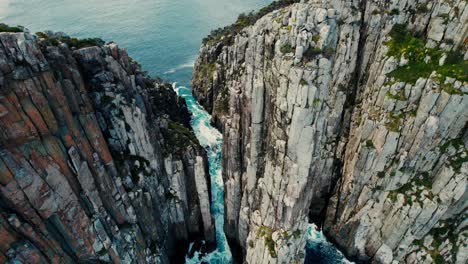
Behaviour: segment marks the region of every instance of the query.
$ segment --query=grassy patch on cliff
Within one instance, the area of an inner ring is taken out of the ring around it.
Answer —
[[[449,154],[449,150],[451,150],[448,159],[449,163],[454,171],[456,173],[460,173],[462,165],[466,162],[468,162],[468,149],[466,149],[462,138],[457,138],[448,141],[444,144],[439,147],[440,150],[442,154]]]
[[[198,140],[195,135],[190,129],[179,123],[169,120],[168,127],[164,134],[167,141],[166,148],[166,154],[175,154],[179,153],[187,148],[187,146],[194,144],[199,144]]]
[[[244,13],[240,14],[235,23],[226,27],[217,29],[212,31],[208,36],[203,39],[203,44],[208,45],[213,45],[221,42],[227,45],[231,44],[235,35],[242,31],[244,28],[252,25],[262,17],[269,13],[273,11],[290,5],[296,3],[300,2],[300,0],[279,0],[273,2],[269,5],[263,8],[256,12],[252,11],[252,12],[246,14]]]
[[[273,233],[276,231],[271,228],[272,227],[264,226],[260,226],[260,227],[257,232],[257,236],[263,238],[264,240],[265,245],[267,248],[271,257],[273,258],[277,258],[276,245],[275,241],[273,239]],[[283,240],[288,240],[292,238],[297,239],[299,238],[302,232],[302,231],[297,229],[297,230],[292,231],[292,233],[287,232],[289,231],[285,231],[279,232],[279,233],[278,237]],[[248,246],[253,247],[253,244]]]
[[[291,53],[295,51],[295,48],[293,47],[289,44],[285,44],[280,47],[280,51],[284,54],[289,53]]]
[[[304,51],[303,58],[304,62],[308,62],[313,60],[314,59],[319,55],[322,55],[327,58],[331,58],[334,54],[335,50],[333,48],[329,47],[325,47],[322,49],[321,49],[317,47],[310,46],[307,50]]]
[[[413,197],[416,198],[416,202],[423,206],[422,199],[423,201],[425,197],[431,200],[435,199],[431,189],[433,184],[432,179],[428,172],[421,172],[416,175],[407,183],[401,186],[397,189],[389,192],[388,198],[393,202],[397,202],[397,195],[401,193],[404,197],[404,205],[413,205]],[[399,171],[412,173],[412,168],[403,168]]]
[[[428,234],[433,237],[432,244],[425,246],[423,239],[414,241],[413,244],[423,249],[430,255],[432,259],[435,263],[440,264],[446,263],[445,257],[446,258],[453,261],[449,263],[456,263],[457,258],[457,254],[461,243],[458,243],[458,239],[463,229],[457,232],[457,228],[464,219],[462,215],[452,218],[445,220],[441,220],[432,228]],[[448,242],[452,245],[451,250],[445,252],[443,257],[440,250],[440,246]]]
[[[468,82],[468,61],[463,60],[463,55],[460,50],[446,51],[436,48],[425,48],[426,41],[422,37],[412,33],[406,29],[406,25],[396,24],[390,32],[391,40],[385,43],[388,47],[387,56],[392,56],[399,59],[402,55],[409,61],[406,65],[400,66],[387,75],[398,80],[413,84],[420,78],[428,78],[434,70],[440,75],[443,81],[447,76],[464,82]],[[446,57],[444,65],[439,65],[439,61],[445,55]]]
[[[205,64],[201,65],[200,72],[201,72],[203,76],[205,76],[209,77],[212,82],[213,78],[213,75],[216,70],[216,63],[207,63],[209,64]]]
[[[276,258],[277,257],[276,246],[274,241],[272,238],[273,231],[272,228],[265,226],[261,226],[257,232],[257,236],[265,238],[264,239],[265,245],[268,249],[269,253],[272,258]]]
[[[387,120],[385,124],[386,128],[390,131],[394,132],[398,132],[400,131],[400,127],[402,124],[402,122],[405,117],[404,113],[398,113],[392,112],[387,116]]]

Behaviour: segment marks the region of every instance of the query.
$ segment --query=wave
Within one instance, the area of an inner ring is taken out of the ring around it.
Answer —
[[[333,244],[328,241],[322,231],[319,230],[315,224],[309,224],[306,235],[307,240],[306,247],[306,255],[305,264],[356,264],[346,259],[342,252],[339,251]]]
[[[164,72],[164,74],[171,74],[176,72],[177,71],[188,68],[193,68],[195,63],[196,57],[192,57],[189,61],[186,62],[168,70],[169,71]]]

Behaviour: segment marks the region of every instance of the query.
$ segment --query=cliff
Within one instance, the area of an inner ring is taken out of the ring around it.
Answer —
[[[183,256],[177,252],[192,239],[203,238],[210,242],[214,242],[214,225],[210,214],[209,183],[206,154],[199,144],[189,126],[190,116],[184,102],[177,97],[169,84],[149,78],[127,54],[114,43],[105,45],[100,39],[77,40],[61,34],[43,33],[33,36],[20,30],[15,33],[0,33],[0,241],[0,262],[45,263],[91,263],[102,262],[125,263],[169,263],[170,259]]]
[[[466,186],[468,171],[468,99],[467,30],[468,6],[465,0],[321,1],[284,1],[286,7],[275,4],[260,16],[253,14],[240,16],[235,25],[215,31],[205,40],[196,63],[193,82],[194,93],[202,104],[211,111],[224,136],[223,176],[225,181],[226,216],[225,231],[232,244],[241,245],[247,263],[302,263],[304,258],[306,225],[310,220],[322,225],[326,234],[350,257],[358,261],[380,263],[467,263],[467,199]]]

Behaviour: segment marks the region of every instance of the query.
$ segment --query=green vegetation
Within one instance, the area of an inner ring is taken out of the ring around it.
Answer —
[[[401,113],[397,114],[393,112],[392,112],[388,115],[387,119],[389,120],[385,123],[386,128],[390,131],[395,132],[399,132],[402,121],[402,120],[405,116],[404,113]]]
[[[274,258],[278,257],[276,250],[276,245],[274,240],[273,239],[273,234],[275,231],[270,227],[266,226],[262,226],[258,229],[257,234],[258,237],[263,237],[265,242],[265,246],[267,247],[271,257]],[[288,231],[282,231],[279,235],[280,239],[284,240],[288,240],[292,238],[297,239],[301,236],[302,232],[301,230],[297,229],[296,230],[290,234]],[[249,246],[253,248],[254,246],[252,241],[249,241]]]
[[[107,251],[106,248],[103,247],[100,251],[97,252],[98,255],[102,257],[107,255]]]
[[[265,226],[261,226],[257,232],[257,236],[262,237],[264,238],[265,246],[268,248],[270,256],[273,258],[276,258],[277,256],[276,248],[275,247],[275,243],[272,238],[272,235],[274,231],[269,227]]]
[[[452,218],[445,220],[440,220],[436,226],[437,227],[432,228],[428,234],[433,238],[432,242],[429,248],[424,245],[423,240],[416,240],[412,243],[427,251],[436,264],[441,264],[446,263],[444,256],[453,260],[449,263],[456,263],[456,259],[459,248],[458,239],[459,235],[456,230],[460,223],[463,219],[463,217],[459,217],[457,218]],[[452,245],[451,251],[446,252],[443,257],[439,250],[440,246],[447,241]]]
[[[460,173],[461,168],[463,164],[463,163],[468,162],[468,148],[467,150],[464,144],[463,139],[459,138],[454,139],[450,140],[441,146],[439,148],[441,152],[441,153],[446,154],[450,148],[453,148],[455,153],[448,158],[449,163],[453,169],[456,173]]]
[[[251,12],[247,14],[241,14],[235,23],[229,26],[222,28],[217,29],[212,31],[209,36],[205,37],[203,40],[203,44],[212,45],[219,43],[223,43],[224,45],[228,45],[232,44],[235,35],[242,31],[244,28],[252,25],[262,17],[271,12],[290,5],[296,3],[300,2],[300,0],[279,0],[273,2],[269,5],[261,9],[257,12]]]
[[[452,139],[448,141],[440,147],[441,152],[443,153],[447,153],[447,152],[451,146],[457,150],[464,147],[464,144],[463,139],[459,138],[455,138],[457,139]]]
[[[317,42],[321,39],[320,35],[317,34],[317,35],[312,36],[312,41]]]
[[[397,189],[389,192],[388,198],[393,202],[396,202],[398,194],[404,194],[404,205],[413,205],[412,196],[416,197],[418,202],[422,207],[423,191],[426,189],[427,193],[426,197],[432,200],[434,196],[431,190],[432,186],[432,179],[428,172],[422,172],[415,176],[412,180]],[[413,169],[403,168],[399,171],[411,171]]]
[[[366,140],[365,147],[369,148],[370,149],[375,149],[375,148],[374,144],[372,140]]]
[[[444,24],[447,24],[449,21],[449,14],[439,14],[438,17],[442,18],[444,20]]]
[[[383,191],[384,190],[383,186],[375,186],[373,189],[373,191]]]
[[[322,50],[323,54],[326,58],[331,58],[335,53],[335,49],[331,47],[327,47]]]
[[[463,92],[461,90],[457,89],[452,85],[454,84],[442,84],[441,86],[443,91],[451,95],[463,95]]]
[[[165,138],[169,141],[165,144],[166,150],[166,154],[176,154],[185,149],[189,145],[194,144],[198,144],[198,140],[195,135],[190,129],[179,123],[169,120],[168,127],[167,131],[165,131]]]
[[[10,32],[14,33],[23,32],[24,30],[24,28],[20,26],[12,27],[6,24],[2,23],[0,23],[0,32]]]
[[[391,91],[387,92],[386,96],[391,99],[396,100],[402,101],[406,101],[408,99],[405,97],[405,93],[404,89],[402,89],[398,91],[395,95],[390,92]]]
[[[211,63],[201,65],[201,70],[200,70],[203,76],[208,76],[212,82],[213,78],[213,75],[216,69],[216,63],[213,62]]]
[[[416,8],[416,12],[419,14],[424,14],[428,12],[429,11],[427,7],[427,4],[423,4],[421,3],[417,5]]]
[[[304,61],[308,62],[315,58],[316,56],[322,53],[322,50],[318,48],[314,47],[310,47],[304,52],[303,57]]]
[[[468,162],[468,150],[464,150],[466,151],[459,153],[453,157],[450,158],[450,164],[456,173],[460,173],[460,172],[462,165],[466,162]]]
[[[41,38],[43,43],[46,45],[57,46],[62,43],[66,44],[71,48],[81,49],[82,48],[96,46],[101,46],[105,44],[105,43],[106,42],[99,38],[90,38],[80,39],[72,37],[66,36],[52,36],[43,32],[37,32],[36,35],[40,38]]]
[[[305,86],[309,85],[309,84],[305,79],[301,79],[300,84],[300,85]]]
[[[281,53],[285,54],[287,53],[291,53],[295,51],[294,47],[293,47],[289,44],[285,44],[283,45],[282,45],[280,49]]]
[[[464,82],[468,82],[468,62],[463,60],[463,56],[461,50],[456,50],[448,52],[442,50],[438,48],[425,48],[425,41],[422,37],[416,36],[407,30],[406,25],[398,24],[393,27],[390,33],[392,39],[385,44],[389,47],[387,55],[398,58],[403,54],[409,61],[407,65],[399,67],[387,75],[398,80],[414,84],[420,78],[428,78],[434,70],[441,76],[441,82],[445,81],[446,77],[451,77]],[[440,66],[439,61],[445,53],[447,57],[444,65]]]
[[[399,9],[393,9],[388,13],[391,15],[399,15],[400,14]]]
[[[269,253],[272,258],[276,258],[277,257],[276,246],[274,241],[272,238],[272,236],[275,231],[271,228],[267,226],[261,226],[257,232],[257,236],[259,237],[263,237],[264,239],[265,245],[268,249]],[[302,233],[301,230],[296,230],[290,234],[289,233],[288,231],[282,231],[280,235],[281,239],[285,240],[289,240],[291,238],[298,239]],[[251,248],[252,246],[253,248],[253,242],[252,244]]]
[[[254,248],[254,242],[251,240],[249,240],[248,244],[250,248]]]

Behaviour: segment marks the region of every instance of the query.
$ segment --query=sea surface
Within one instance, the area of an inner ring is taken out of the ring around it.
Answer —
[[[130,56],[140,62],[151,75],[157,75],[165,79],[176,81],[187,86],[191,77],[193,63],[196,58],[202,39],[213,29],[233,23],[240,13],[257,9],[270,3],[272,0],[0,0],[0,22],[12,25],[21,25],[26,27],[32,32],[36,32],[48,30],[65,32],[70,35],[77,37],[99,37],[106,41],[115,41],[119,46],[127,48]]]
[[[221,133],[211,126],[211,116],[195,101],[190,88],[190,81],[194,64],[202,39],[213,29],[233,23],[240,13],[255,10],[272,2],[272,0],[68,0],[0,0],[0,22],[12,25],[23,25],[32,32],[51,30],[65,32],[71,36],[83,38],[98,37],[106,41],[114,41],[128,50],[130,56],[141,63],[144,69],[152,75],[173,82],[175,91],[185,99],[192,114],[192,126],[197,137],[208,154],[212,196],[212,211],[216,225],[217,249],[206,256],[197,252],[193,257],[186,257],[186,264],[206,263],[215,264],[227,264],[232,262],[232,255],[223,232],[224,218],[224,191],[221,173],[222,137]],[[349,263],[337,249],[327,241],[323,234],[312,223],[306,231],[307,241],[307,252],[305,264],[322,264]]]

